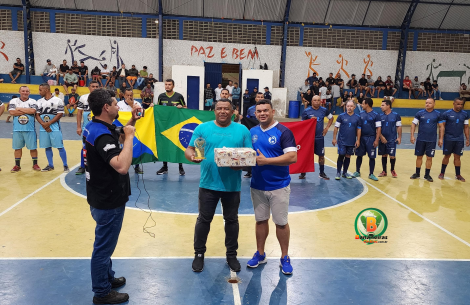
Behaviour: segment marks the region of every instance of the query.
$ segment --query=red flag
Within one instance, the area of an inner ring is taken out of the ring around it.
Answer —
[[[315,133],[317,121],[316,118],[303,121],[295,122],[282,122],[281,124],[285,126],[291,130],[294,135],[297,146],[297,162],[291,165],[290,166],[290,174],[303,173],[310,172],[314,172],[314,151]]]

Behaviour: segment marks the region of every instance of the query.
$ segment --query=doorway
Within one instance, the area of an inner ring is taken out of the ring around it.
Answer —
[[[228,85],[230,80],[238,83],[240,88],[241,83],[242,71],[241,64],[235,64],[213,63],[204,63],[205,67],[205,78],[204,89],[209,82],[212,89],[217,88],[218,84],[221,83],[223,89]]]

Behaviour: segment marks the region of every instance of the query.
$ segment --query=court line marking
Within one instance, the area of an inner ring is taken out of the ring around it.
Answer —
[[[8,212],[13,209],[20,204],[40,191],[56,181],[62,177],[66,177],[64,176],[68,173],[62,173],[57,177],[47,183],[41,187],[37,189],[31,193],[14,204],[2,212],[0,213],[0,217],[7,213]],[[70,169],[70,171],[71,171],[81,164],[77,164],[77,165]]]
[[[316,209],[301,211],[297,211],[289,212],[289,214],[297,214],[308,213],[326,210],[339,207],[350,203],[362,197],[368,193],[368,189],[367,185],[364,180],[360,179],[359,181],[363,187],[363,191],[358,195],[348,200],[332,206]],[[134,207],[130,206],[126,206],[126,209],[130,209],[135,210],[156,213],[172,214],[177,215],[181,215],[198,216],[198,213],[186,213],[166,211],[157,210],[145,208]],[[68,185],[65,180],[65,175],[60,178],[61,185],[67,190],[75,195],[85,199],[88,197],[76,191],[69,186]],[[238,217],[251,217],[255,216],[255,214],[239,214]],[[222,217],[222,214],[215,214],[214,216]],[[332,166],[325,165],[327,166],[336,169]]]
[[[234,300],[234,305],[241,305],[241,299],[238,285],[238,281],[237,283],[231,283],[233,292]],[[231,278],[237,278],[237,276],[236,272],[230,270]]]
[[[470,259],[449,259],[441,258],[443,259],[435,258],[389,258],[391,257],[383,258],[352,257],[291,257],[295,260],[350,260],[371,261],[375,260],[384,261],[447,261],[466,262],[470,262]],[[92,257],[1,257],[0,261],[15,260],[90,260]],[[190,260],[194,259],[194,256],[178,256],[176,257],[112,257],[113,260],[149,260],[166,259],[164,260],[173,259],[186,259]],[[205,257],[205,259],[226,259],[226,256],[212,256],[210,257]],[[243,256],[238,256],[237,259],[250,259],[253,257]],[[266,257],[270,260],[279,260],[279,257]]]
[[[418,212],[414,210],[398,200],[394,198],[370,183],[364,180],[365,183],[392,200],[399,204],[403,207],[407,209],[411,212],[422,218],[428,222],[456,239],[461,242],[470,247],[470,243],[464,240],[446,229],[434,222]],[[325,159],[327,159],[331,162],[334,163],[333,161],[325,156]],[[362,180],[364,179],[361,178],[356,178]]]

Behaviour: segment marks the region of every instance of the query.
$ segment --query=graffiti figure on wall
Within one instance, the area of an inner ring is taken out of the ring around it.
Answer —
[[[87,44],[78,45],[77,47],[77,41],[79,40],[75,40],[73,45],[71,45],[71,40],[67,40],[67,47],[65,53],[66,55],[69,51],[71,56],[71,61],[72,63],[76,60],[79,62],[83,61],[85,62],[88,60],[94,60],[100,62],[100,64],[103,68],[103,64],[101,64],[101,62],[106,60],[107,59],[103,56],[107,50],[103,50],[98,57],[94,57],[86,54],[80,49],[82,49],[87,46],[85,45]],[[75,54],[76,50],[80,55],[84,56],[84,57],[80,59],[75,58]]]
[[[440,62],[437,66],[434,66],[434,64],[436,61],[436,59],[433,59],[431,63],[426,66],[426,71],[429,70],[430,70],[430,74],[427,76],[430,78],[431,82],[435,80],[434,76],[433,69],[436,69],[440,67],[441,66]]]
[[[366,65],[364,69],[364,70],[363,74],[370,75],[372,77],[373,74],[370,68],[369,67],[369,63],[371,68],[373,65],[373,61],[372,61],[369,53],[363,60]],[[367,62],[366,60],[367,57]]]
[[[344,72],[348,79],[350,77],[349,73],[345,70],[344,66],[346,66],[348,65],[348,61],[341,55],[343,54],[339,54],[339,60],[335,61],[339,64],[341,64],[341,66],[335,76],[336,79],[340,74],[341,71]]]
[[[119,54],[119,45],[115,39],[113,43],[117,46],[114,47],[110,39],[111,52],[111,56],[110,61],[112,60],[113,54],[116,54],[116,58],[117,64],[116,62],[116,67],[121,67],[122,64],[125,64],[120,55]]]
[[[0,51],[0,54],[3,55],[6,60],[9,61],[9,58],[8,57],[4,52]],[[0,41],[0,42],[2,45],[0,48],[1,49],[3,49],[5,47],[5,43],[2,41]]]
[[[312,52],[307,52],[305,51],[306,56],[309,57],[310,57],[310,61],[309,65],[308,76],[307,78],[311,76],[311,72],[316,74],[317,76],[318,74],[318,73],[314,68],[315,65],[321,65],[315,62],[318,56],[314,56],[316,57],[314,59],[312,54],[310,53]]]

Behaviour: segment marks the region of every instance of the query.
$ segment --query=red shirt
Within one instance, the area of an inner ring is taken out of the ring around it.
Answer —
[[[412,83],[411,80],[406,80],[406,78],[403,82],[403,85],[411,88]]]

